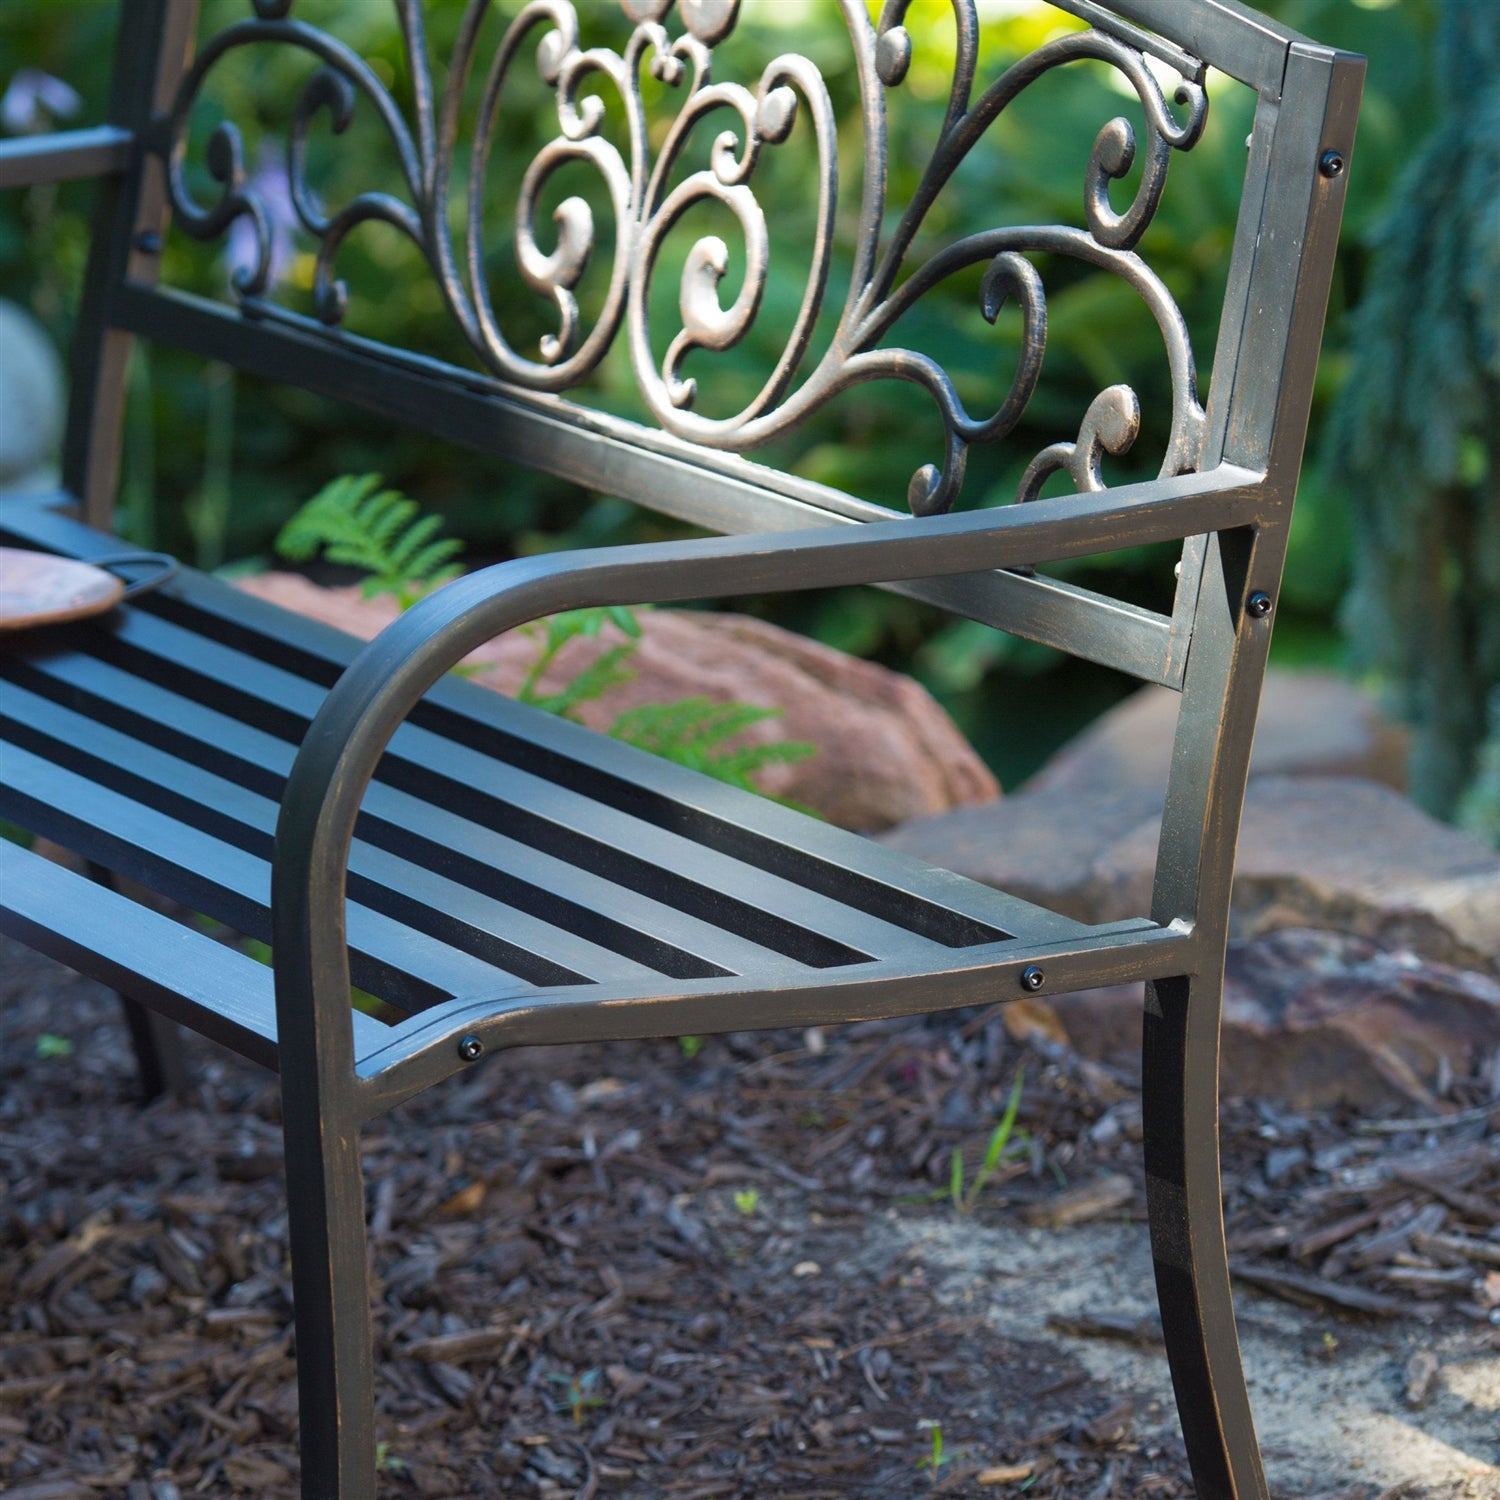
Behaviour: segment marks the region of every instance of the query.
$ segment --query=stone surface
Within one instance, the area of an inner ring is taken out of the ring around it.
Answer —
[[[1020,791],[985,809],[965,809],[907,824],[882,835],[882,841],[933,863],[1082,921],[1092,922],[1140,912],[1111,911],[1110,917],[1100,917],[1101,901],[1093,873],[1105,852],[1141,828],[1158,825],[1163,799],[1159,791],[1145,786],[1104,790],[1093,788],[1051,792]]]
[[[1426,815],[1390,788],[1349,778],[1262,777],[1249,785],[1236,860],[1231,932],[1241,937],[1289,926],[1309,925],[1374,937],[1443,962],[1500,972],[1500,852]],[[1126,915],[1146,909],[1156,851],[1157,828],[1146,823],[1114,843],[1095,864],[1092,879],[1097,907]]]
[[[1404,789],[1408,732],[1384,719],[1368,694],[1331,672],[1272,670],[1267,673],[1259,712],[1250,775],[1333,775],[1358,777]],[[1179,695],[1164,687],[1146,686],[1103,715],[1066,746],[1025,785],[1025,790],[1073,790],[1120,786],[1165,788]]]
[[[1500,852],[1430,818],[1389,788],[1350,778],[1261,777],[1251,782],[1246,799],[1233,892],[1232,932],[1240,937],[1290,926],[1314,926],[1370,936],[1439,961],[1500,973]],[[1159,825],[1159,798],[1148,788],[1127,786],[1107,791],[1057,787],[1019,793],[991,806],[907,825],[884,836],[885,841],[934,863],[1092,922],[1144,915],[1149,909]]]
[[[1397,1102],[1427,1110],[1437,1108],[1433,1087],[1442,1067],[1464,1077],[1500,1049],[1500,854],[1430,819],[1388,788],[1348,778],[1260,777],[1250,784],[1239,847],[1224,1011],[1223,1084],[1228,1093],[1280,1099],[1298,1108]],[[1019,793],[993,806],[921,821],[886,834],[884,842],[1087,921],[1107,921],[1148,911],[1159,830],[1161,793],[1150,785],[1101,789],[1063,786]],[[1136,1068],[1139,1061],[1141,988],[1121,986],[1048,1001],[1070,1043],[1088,1058]]]
[[[636,679],[579,708],[578,716],[595,729],[607,729],[619,713],[638,704],[668,702],[695,696],[781,708],[785,716],[748,729],[744,741],[803,740],[818,746],[818,755],[793,765],[767,767],[756,779],[765,791],[801,802],[841,826],[866,831],[995,799],[1000,791],[991,774],[937,703],[913,680],[746,616],[654,609],[640,614],[644,635],[630,663]],[[365,601],[357,588],[321,588],[298,575],[274,572],[238,581],[249,592],[368,640],[396,615],[395,602],[386,596]],[[482,647],[470,659],[478,683],[513,695],[536,656],[536,644],[523,633],[513,632]],[[610,628],[602,640],[576,640],[563,649],[541,686],[556,691],[596,654],[623,639]]]
[[[0,299],[0,491],[34,484],[54,454],[61,431],[64,406],[64,378],[61,360],[44,330],[29,313],[15,303]]]
[[[1360,937],[1305,928],[1289,929],[1231,943],[1226,967],[1221,1082],[1226,1095],[1276,1099],[1300,1110],[1397,1104],[1431,1113],[1441,1112],[1435,1087],[1445,1067],[1457,1078],[1483,1070],[1500,1051],[1500,981],[1488,974],[1454,967]],[[1140,986],[1117,986],[1060,997],[1049,1002],[1074,1047],[1090,1059],[1138,1070],[1142,1000]]]

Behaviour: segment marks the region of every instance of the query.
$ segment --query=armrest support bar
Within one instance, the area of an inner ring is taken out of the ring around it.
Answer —
[[[133,132],[114,126],[100,126],[85,129],[12,139],[0,142],[0,189],[26,187],[38,184],[120,174],[128,168],[135,141]]]
[[[926,578],[1038,562],[1254,525],[1266,502],[1260,473],[1225,466],[1211,472],[987,511],[783,533],[601,549],[516,560],[462,578],[429,596],[382,632],[341,676],[307,734],[290,775],[277,826],[272,891],[279,1033],[285,1057],[297,1053],[330,1084],[353,1073],[344,919],[347,860],[361,800],[390,736],[434,683],[474,648],[506,630],[559,609]]]

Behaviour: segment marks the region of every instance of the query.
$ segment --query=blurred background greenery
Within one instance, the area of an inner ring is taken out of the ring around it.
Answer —
[[[137,349],[131,373],[120,519],[131,540],[167,548],[210,568],[264,559],[273,533],[300,502],[340,473],[377,471],[444,517],[478,562],[527,551],[677,535],[675,524],[339,408],[161,351]],[[1263,0],[1263,8],[1313,37],[1368,54],[1370,72],[1314,411],[1314,425],[1274,642],[1277,662],[1389,675],[1390,655],[1352,649],[1339,614],[1359,557],[1348,462],[1321,435],[1351,371],[1351,339],[1401,174],[1441,115],[1434,56],[1447,8],[1494,6],[1492,0]],[[892,595],[854,590],[733,604],[916,675],[947,706],[1009,789],[1133,682]],[[1087,401],[1106,384],[1126,380],[1140,392],[1145,427],[1134,452],[1107,472],[1116,481],[1156,472],[1171,392],[1158,331],[1133,294],[1115,278],[1048,270],[1049,345],[1042,386],[1014,440],[972,455],[961,505],[1005,502],[1029,458],[1048,442],[1074,436]],[[985,223],[1081,222],[1083,167],[1097,129],[1114,114],[1141,115],[1109,70],[1092,64],[1058,70],[1007,112],[949,189],[917,247]],[[1141,248],[1187,314],[1206,388],[1253,100],[1240,86],[1214,79],[1205,139],[1175,163],[1161,211]],[[913,470],[941,454],[939,425],[914,386],[858,386],[768,456],[816,479],[899,507]],[[0,293],[29,307],[65,348],[86,248],[88,188],[69,184],[0,201]],[[757,327],[739,348],[696,368],[708,414],[730,411],[765,378],[803,292],[813,211],[806,156],[767,161],[765,200],[776,199],[771,282]],[[419,251],[394,231],[371,225],[347,241],[337,263],[351,291],[348,326],[471,367],[475,360],[447,319]],[[67,80],[81,97],[80,122],[102,114],[114,28],[114,0],[7,0],[0,14],[0,90],[25,67]],[[793,42],[821,67],[840,115],[844,248],[859,194],[857,89],[837,6],[805,0],[747,9],[717,76],[753,79],[766,58]],[[492,164],[486,218],[487,269],[513,345],[524,350],[552,325],[514,273],[514,179],[556,129],[555,105],[532,71],[518,73]],[[973,412],[995,407],[1020,343],[1013,309],[990,330],[978,315],[977,270],[923,301],[896,329],[901,342],[939,357]],[[226,58],[194,119],[192,160],[220,117],[245,127],[247,163],[272,170],[267,142],[282,130],[308,62],[285,49],[264,48]],[[911,191],[942,119],[953,44],[946,0],[915,0],[908,23],[918,43],[916,66],[893,100],[892,204]],[[329,202],[375,186],[400,193],[389,142],[365,108],[343,138],[313,128],[313,175]],[[345,37],[405,106],[411,83],[390,7],[371,0],[303,0],[297,11]],[[1065,571],[1089,587],[1169,608],[1173,557],[1149,551],[1088,560]],[[986,49],[1001,59],[1031,49],[1068,18],[1037,0],[981,0]],[[226,290],[225,253],[171,234],[163,262],[166,281],[217,296]],[[312,242],[292,235],[280,245],[278,297],[308,307]],[[612,357],[585,398],[632,416],[641,411],[627,364]],[[456,0],[429,0],[431,53],[444,58],[463,10]],[[616,4],[579,7],[600,38],[616,46],[625,32]],[[669,258],[658,278],[658,328],[675,329],[676,272]],[[586,173],[569,168],[548,185],[538,229],[563,194],[589,191]],[[248,13],[248,0],[204,0],[204,35]],[[603,297],[597,264],[579,290],[586,318]],[[687,238],[715,230],[738,240],[709,216],[693,218]],[[1427,800],[1451,814],[1466,783],[1455,793]],[[608,265],[611,229],[602,219],[599,262]],[[1115,188],[1122,204],[1138,176]],[[836,270],[829,304],[843,300]]]

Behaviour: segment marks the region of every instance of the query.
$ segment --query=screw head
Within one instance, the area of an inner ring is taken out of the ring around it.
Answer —
[[[1045,980],[1044,971],[1039,967],[1033,965],[1024,969],[1019,976],[1019,981],[1021,988],[1029,992],[1035,992],[1041,989]]]
[[[471,1062],[476,1060],[484,1053],[484,1044],[481,1039],[470,1034],[460,1040],[457,1048],[459,1055],[463,1060]]]
[[[1345,158],[1339,151],[1330,149],[1322,153],[1319,159],[1319,170],[1322,176],[1329,179],[1337,178],[1344,172],[1346,165]]]
[[[1262,590],[1250,594],[1246,604],[1247,613],[1253,618],[1260,619],[1268,615],[1272,609],[1272,598]]]
[[[161,235],[154,231],[143,231],[136,235],[134,242],[135,248],[141,253],[154,256],[160,253],[163,247],[163,240]]]

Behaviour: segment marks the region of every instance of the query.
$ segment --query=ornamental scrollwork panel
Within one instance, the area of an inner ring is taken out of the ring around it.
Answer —
[[[1178,77],[1170,101],[1137,33],[1092,28],[1059,33],[980,87],[976,0],[950,0],[956,29],[951,86],[939,135],[907,201],[890,202],[888,95],[904,87],[913,59],[906,0],[888,0],[876,21],[861,0],[835,0],[851,46],[863,124],[859,221],[852,236],[838,237],[840,124],[825,76],[807,56],[785,51],[744,82],[715,77],[716,50],[735,29],[741,0],[618,0],[630,32],[618,50],[585,44],[573,0],[527,0],[494,43],[490,0],[469,0],[438,89],[421,0],[393,0],[411,80],[406,107],[353,49],[295,16],[295,0],[250,0],[250,14],[207,40],[183,79],[167,125],[167,177],[177,225],[199,240],[235,232],[252,246],[233,279],[236,295],[251,301],[271,292],[276,224],[232,120],[214,127],[203,157],[218,196],[203,202],[188,183],[189,118],[217,64],[237,49],[273,45],[300,49],[317,63],[291,110],[283,175],[297,223],[316,244],[311,286],[316,315],[331,328],[344,319],[347,295],[336,269],[340,246],[359,225],[378,220],[407,237],[425,257],[446,309],[482,367],[501,381],[531,392],[562,393],[582,383],[621,339],[642,401],[660,427],[692,443],[745,453],[769,442],[854,385],[895,379],[920,387],[942,418],[943,450],[910,477],[907,502],[917,515],[948,510],[960,488],[970,446],[1004,439],[1019,423],[1041,379],[1047,339],[1047,293],[1034,258],[1060,257],[1115,276],[1137,295],[1160,329],[1171,378],[1172,407],[1162,475],[1196,468],[1205,428],[1187,325],[1169,290],[1134,249],[1160,206],[1172,153],[1191,149],[1202,135],[1209,107],[1201,63],[1172,53]],[[1009,225],[970,232],[932,253],[918,249],[938,198],[1008,105],[1050,71],[1086,59],[1110,68],[1141,103],[1145,140],[1123,116],[1100,127],[1083,176],[1083,225]],[[697,409],[698,379],[764,317],[772,245],[761,165],[787,141],[802,116],[816,168],[803,176],[816,224],[804,288],[770,374],[735,413],[712,417]],[[526,350],[509,336],[486,277],[485,194],[497,157],[502,103],[523,58],[548,88],[557,131],[517,172],[514,251],[520,278],[547,309],[552,328]],[[992,324],[1009,303],[1019,310],[1023,332],[1008,388],[993,410],[971,413],[939,362],[902,342],[902,318],[932,288],[978,265],[980,313]],[[1140,431],[1140,403],[1130,386],[1110,385],[1090,403],[1076,440],[1050,444],[1027,466],[1017,498],[1033,499],[1051,474],[1064,470],[1080,492],[1103,488],[1102,455],[1127,453]],[[360,107],[373,111],[392,146],[402,192],[363,191],[329,210],[309,181],[309,141],[315,127],[342,134]],[[652,291],[669,234],[691,212],[711,204],[734,225],[738,245],[708,233],[691,242],[679,274],[675,330],[655,329]],[[613,244],[602,250],[594,206],[580,193],[562,197],[543,228],[540,208],[553,177],[582,165],[594,176],[613,221]],[[602,303],[586,317],[576,293],[588,265],[610,256]],[[648,74],[676,114],[652,128],[642,86]],[[1110,191],[1140,163],[1132,201],[1117,210]],[[686,143],[714,129],[706,163],[693,168]],[[738,291],[725,305],[731,262],[743,269]],[[624,130],[603,131],[607,95]],[[477,118],[463,110],[477,85]]]

